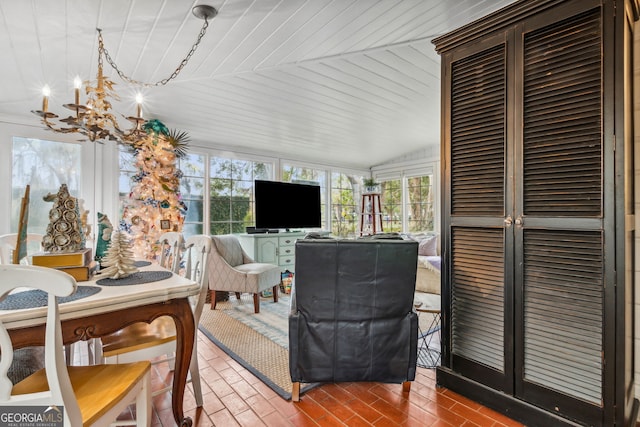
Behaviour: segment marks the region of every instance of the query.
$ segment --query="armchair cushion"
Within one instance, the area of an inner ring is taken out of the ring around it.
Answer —
[[[244,255],[244,253],[238,239],[232,235],[219,235],[213,237],[218,253],[232,268],[247,262],[251,262],[253,261],[244,259],[249,257]]]

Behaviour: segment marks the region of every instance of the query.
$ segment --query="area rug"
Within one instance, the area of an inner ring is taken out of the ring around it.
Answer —
[[[289,360],[288,345],[288,318],[290,303],[290,295],[280,294],[278,303],[273,303],[273,298],[261,298],[260,313],[255,314],[252,295],[242,294],[240,301],[232,294],[229,301],[218,302],[215,311],[205,307],[201,316],[199,328],[208,338],[235,360],[255,375],[287,401],[291,399],[291,384],[288,364]],[[301,394],[317,385],[318,384],[301,384]]]

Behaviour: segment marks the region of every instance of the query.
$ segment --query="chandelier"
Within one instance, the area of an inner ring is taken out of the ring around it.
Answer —
[[[75,97],[74,102],[62,105],[73,113],[68,117],[58,120],[59,124],[53,121],[60,116],[48,110],[50,91],[48,85],[43,88],[42,110],[30,111],[41,118],[43,124],[50,130],[60,133],[79,133],[93,142],[101,140],[112,140],[121,143],[134,143],[147,135],[143,127],[145,120],[142,116],[142,96],[139,92],[136,96],[137,109],[136,116],[125,117],[133,124],[129,129],[122,129],[113,113],[111,99],[120,100],[114,89],[114,82],[103,75],[103,58],[107,61],[123,80],[134,85],[148,87],[165,85],[179,74],[194,53],[206,32],[209,20],[217,15],[217,11],[214,7],[205,5],[197,5],[192,10],[193,14],[204,21],[196,42],[177,68],[169,77],[152,84],[134,80],[126,76],[117,66],[104,46],[101,29],[97,29],[98,33],[98,67],[95,85],[88,81],[84,82],[87,99],[85,104],[80,104],[80,91],[83,83],[79,77],[74,79]]]

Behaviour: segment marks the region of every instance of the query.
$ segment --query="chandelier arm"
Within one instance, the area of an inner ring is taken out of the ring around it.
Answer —
[[[164,86],[170,81],[176,78],[177,76],[187,64],[192,56],[195,52],[205,34],[209,24],[208,17],[204,17],[204,23],[195,42],[185,57],[169,77],[165,78],[154,83],[147,83],[133,79],[125,75],[123,71],[119,69],[119,68],[108,52],[104,45],[101,29],[97,27],[99,43],[99,55],[103,54],[105,58],[110,65],[125,82],[144,87],[151,87]]]

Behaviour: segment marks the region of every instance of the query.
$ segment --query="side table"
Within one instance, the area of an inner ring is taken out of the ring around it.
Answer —
[[[441,310],[438,308],[421,308],[421,304],[415,306],[419,317],[430,316],[428,327],[423,332],[419,320],[418,334],[418,349],[417,366],[425,368],[434,368],[440,365],[441,354],[440,341],[441,317]]]

